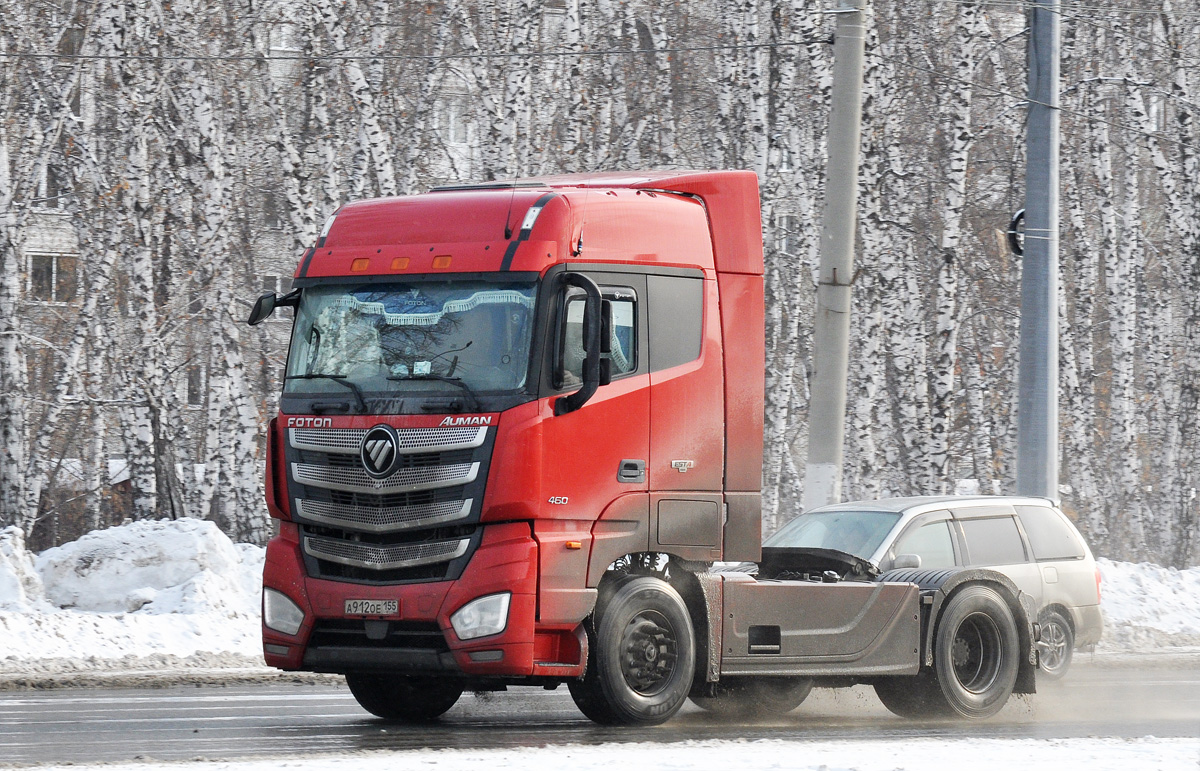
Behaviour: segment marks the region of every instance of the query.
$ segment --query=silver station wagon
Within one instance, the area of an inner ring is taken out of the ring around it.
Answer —
[[[764,547],[802,547],[842,551],[869,561],[883,571],[905,568],[989,567],[1006,575],[1040,607],[1042,674],[1052,680],[1065,674],[1076,648],[1097,644],[1101,636],[1100,575],[1088,546],[1069,519],[1049,499],[1026,497],[972,496],[900,498],[842,503],[821,507],[797,516],[764,542]]]

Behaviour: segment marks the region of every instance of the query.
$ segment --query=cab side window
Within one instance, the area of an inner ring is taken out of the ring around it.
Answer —
[[[953,542],[948,520],[938,520],[921,525],[908,531],[898,540],[894,549],[895,555],[906,554],[913,554],[921,556],[921,568],[946,568],[955,566]]]
[[[609,343],[612,351],[608,354],[611,361],[611,375],[613,379],[635,372],[637,368],[636,294],[633,289],[625,287],[602,287],[603,298],[612,304],[612,325]],[[583,323],[585,296],[582,291],[572,289],[565,298],[565,322],[558,353],[561,364],[561,381],[554,384],[559,388],[571,388],[582,384],[582,365],[586,355],[583,344]]]
[[[1012,517],[991,517],[989,518],[959,519],[966,541],[970,565],[1007,565],[1027,562],[1027,557],[1022,540],[1015,521]]]

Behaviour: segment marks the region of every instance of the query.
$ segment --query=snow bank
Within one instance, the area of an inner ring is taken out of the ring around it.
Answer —
[[[0,534],[0,649],[0,669],[39,659],[119,659],[167,654],[182,657],[203,653],[229,653],[252,657],[261,656],[259,601],[264,550],[260,547],[233,544],[212,522],[190,519],[137,522],[89,534],[75,542],[49,550],[34,558],[25,550],[19,533],[9,529]]]
[[[225,612],[230,615],[257,613],[258,577],[243,570],[243,554],[212,522],[193,519],[136,522],[112,529],[89,533],[76,541],[41,553],[35,561],[48,601],[61,608],[107,612],[185,613]],[[261,559],[256,570],[261,573]]]
[[[1101,589],[1102,597],[1101,608],[1105,623],[1104,636],[1099,647],[1102,651],[1143,653],[1158,651],[1165,647],[1187,647],[1200,646],[1200,567],[1179,570],[1146,563],[1137,564],[1098,559],[1102,576]]]

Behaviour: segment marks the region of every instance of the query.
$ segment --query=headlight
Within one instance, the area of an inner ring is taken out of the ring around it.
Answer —
[[[304,612],[295,602],[279,591],[269,588],[264,588],[263,595],[263,617],[265,625],[270,629],[294,636],[299,630],[304,618]]]
[[[451,616],[450,621],[459,639],[465,640],[498,634],[506,629],[511,593],[505,592],[479,598],[462,607]]]

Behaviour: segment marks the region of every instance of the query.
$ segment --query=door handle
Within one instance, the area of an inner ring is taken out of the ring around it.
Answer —
[[[645,468],[647,463],[643,460],[637,459],[624,459],[620,462],[617,477],[617,481],[621,483],[644,483],[646,480]]]

